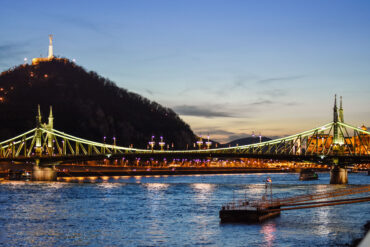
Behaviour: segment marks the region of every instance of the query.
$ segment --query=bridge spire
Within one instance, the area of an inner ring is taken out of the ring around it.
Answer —
[[[36,123],[37,127],[41,127],[42,122],[42,118],[41,114],[40,105],[38,105],[38,115],[36,117]]]
[[[42,126],[42,118],[41,114],[40,105],[38,105],[38,114],[36,117],[36,128],[37,128],[35,132],[35,150],[36,156],[41,156],[42,152],[42,133],[40,129]]]
[[[342,101],[342,96],[340,96],[340,102],[339,117],[339,122],[344,122],[343,110]]]
[[[337,100],[337,96],[335,93],[335,98],[333,112],[333,122],[336,123],[338,122],[338,115]]]
[[[53,129],[53,120],[54,118],[53,117],[52,106],[50,106],[50,111],[48,121],[48,127],[51,129]]]
[[[339,146],[337,145],[341,145],[344,144],[344,138],[342,133],[340,133],[341,131],[340,127],[338,123],[338,122],[342,122],[343,113],[342,104],[342,98],[340,102],[340,107],[341,107],[339,111],[340,112],[342,113],[340,117],[338,117],[338,110],[337,106],[336,93],[335,95],[335,99],[333,111],[334,116],[333,117],[333,123],[334,121],[333,128],[333,144],[336,146],[332,149],[334,149],[337,151],[339,150]]]
[[[47,135],[48,145],[48,151],[49,155],[52,155],[53,153],[53,141],[54,137],[52,133],[48,133]],[[48,120],[48,124],[46,126],[47,129],[52,132],[53,130],[53,119],[52,106],[50,106],[50,111]]]

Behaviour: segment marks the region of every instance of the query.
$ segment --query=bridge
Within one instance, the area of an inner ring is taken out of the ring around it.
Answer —
[[[167,158],[249,158],[269,158],[277,160],[300,161],[311,161],[331,165],[343,176],[345,166],[351,164],[370,163],[370,133],[365,126],[358,128],[344,122],[342,99],[340,101],[340,109],[337,108],[337,101],[335,97],[333,112],[333,121],[324,125],[293,135],[269,141],[246,145],[218,148],[211,148],[192,150],[165,150],[143,149],[117,146],[115,138],[113,144],[101,143],[80,138],[55,129],[54,130],[52,108],[50,108],[48,123],[43,123],[39,106],[36,121],[36,128],[28,131],[10,139],[0,142],[0,161],[19,161],[23,162],[30,161],[39,164],[55,164],[63,162],[97,160],[101,159],[136,158],[152,158],[156,159]]]

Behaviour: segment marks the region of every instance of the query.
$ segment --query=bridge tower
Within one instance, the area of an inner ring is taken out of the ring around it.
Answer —
[[[35,159],[35,163],[33,167],[32,180],[37,181],[56,181],[57,177],[57,173],[54,164],[40,164],[40,160],[39,157],[42,156],[43,147],[42,144],[42,133],[41,128],[43,127],[51,131],[53,130],[53,118],[52,109],[50,106],[50,113],[47,125],[42,123],[42,118],[41,114],[40,105],[38,105],[38,113],[36,117],[35,145],[35,151],[36,155]],[[53,144],[53,134],[47,133],[47,143],[48,153],[52,156]]]
[[[344,123],[343,109],[342,102],[342,96],[340,96],[340,102],[339,117],[339,121],[343,123]]]
[[[340,97],[340,108],[338,111],[337,105],[336,96],[335,94],[335,99],[333,111],[333,151],[336,152],[340,152],[341,150],[341,146],[345,144],[344,141],[343,131],[340,128],[339,122],[343,122],[343,112],[342,101],[342,97]],[[338,113],[339,111],[339,115]]]
[[[339,136],[338,135],[338,115],[337,102],[337,98],[335,94],[335,98],[333,112],[333,124],[334,122],[333,131],[333,149],[336,148],[337,148]]]
[[[36,123],[35,140],[35,150],[36,156],[41,156],[42,154],[42,132],[40,129],[42,126],[42,118],[40,109],[40,105],[38,105],[38,114],[36,117]]]
[[[48,124],[45,124],[45,128],[49,130],[51,133],[53,130],[53,122],[54,118],[53,117],[52,106],[50,106],[49,118],[48,119]],[[48,132],[47,137],[48,154],[51,155],[53,154],[53,134]]]
[[[346,167],[340,164],[339,165],[339,160],[337,156],[343,155],[343,150],[345,142],[342,130],[338,122],[343,122],[343,116],[342,97],[340,97],[340,102],[339,117],[338,114],[338,110],[337,106],[336,95],[335,94],[335,99],[333,111],[333,140],[332,147],[334,156],[332,161],[333,167],[330,173],[330,184],[348,184],[348,176]]]
[[[338,144],[339,144],[341,148],[340,152],[343,153],[343,145],[345,144],[345,140],[343,131],[341,127],[339,125],[338,127]],[[344,123],[343,109],[342,100],[342,96],[340,96],[340,107],[338,111],[338,122]]]

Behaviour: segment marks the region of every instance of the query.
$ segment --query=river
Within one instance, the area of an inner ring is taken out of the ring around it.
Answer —
[[[369,219],[370,203],[365,203],[287,211],[282,212],[281,216],[267,221],[261,224],[220,224],[218,215],[221,205],[236,198],[260,198],[264,193],[264,180],[270,175],[272,182],[274,196],[291,196],[308,193],[313,193],[333,188],[342,188],[370,184],[370,177],[366,173],[348,174],[351,185],[329,186],[329,173],[319,173],[320,179],[315,181],[298,181],[298,174],[280,174],[197,175],[187,176],[149,176],[62,179],[57,182],[0,181],[0,246],[262,246],[336,246],[345,244],[362,235],[362,227]]]

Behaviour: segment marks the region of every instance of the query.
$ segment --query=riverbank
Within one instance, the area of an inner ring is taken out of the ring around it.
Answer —
[[[60,165],[56,167],[58,177],[78,177],[101,176],[119,176],[164,175],[185,175],[208,174],[229,174],[252,173],[295,173],[299,172],[299,169],[276,168],[256,168],[234,167],[157,167],[153,167],[131,166],[127,167],[117,166],[90,166],[68,165]],[[5,168],[0,173],[0,177],[6,178],[10,172],[13,173],[15,172],[20,173],[25,172],[32,173],[32,166],[28,164],[15,164]],[[317,171],[328,171],[325,169],[320,169]]]
[[[184,175],[207,174],[227,174],[250,173],[282,173],[280,172],[292,173],[299,172],[293,169],[262,168],[254,168],[232,167],[166,167],[157,168],[155,167],[85,167],[81,170],[79,167],[75,167],[71,168],[69,167],[67,168],[59,168],[58,177],[81,176],[97,176],[101,175],[108,176],[113,176],[118,175],[125,176],[148,175]]]

